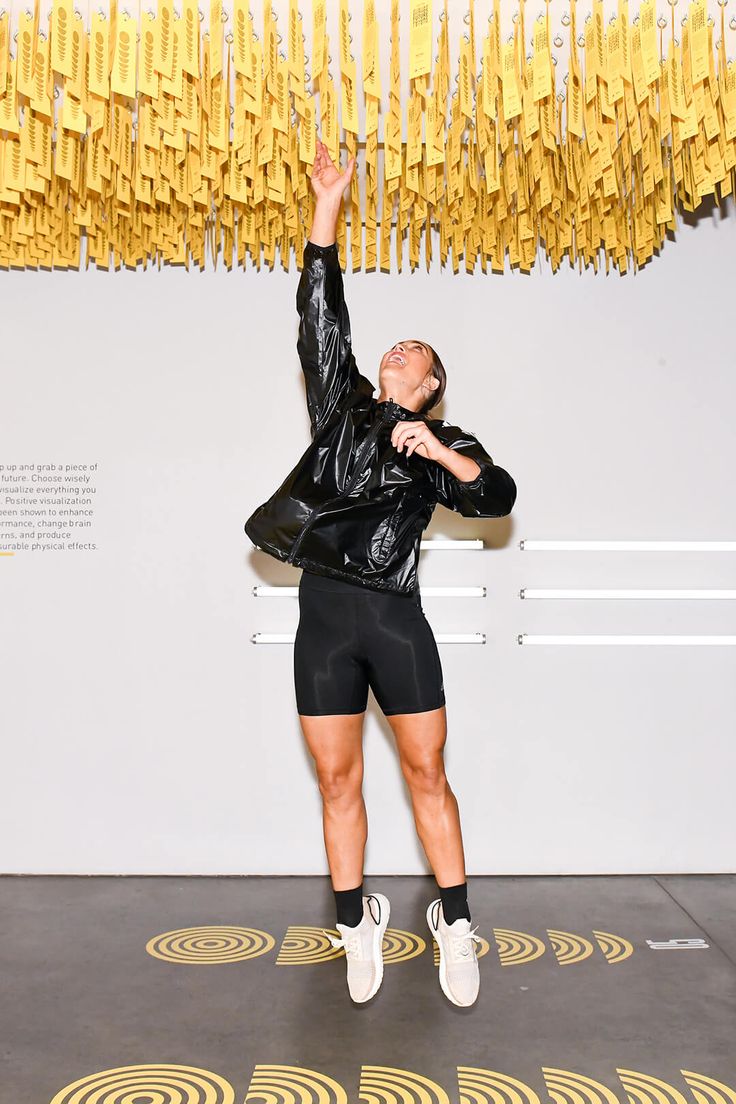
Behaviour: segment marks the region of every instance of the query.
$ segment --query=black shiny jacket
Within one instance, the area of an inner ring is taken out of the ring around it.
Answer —
[[[336,243],[321,247],[307,240],[296,302],[300,320],[297,348],[306,381],[306,401],[311,424],[311,443],[276,491],[245,521],[245,532],[257,547],[282,560],[316,573],[345,579],[373,589],[408,594],[418,590],[417,564],[421,538],[437,502],[467,517],[498,517],[510,514],[516,497],[516,486],[511,476],[491,458],[474,435],[444,421],[403,407],[392,400],[377,402],[372,395],[376,387],[359,372],[351,348],[351,334]],[[474,480],[464,483],[438,463],[414,453],[398,452],[390,440],[393,423],[400,419],[424,420],[440,441],[476,461],[482,470]]]

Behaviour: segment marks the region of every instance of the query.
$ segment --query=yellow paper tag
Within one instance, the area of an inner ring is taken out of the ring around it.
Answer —
[[[137,20],[123,12],[118,15],[115,33],[115,47],[113,64],[110,81],[112,91],[133,98],[136,94],[136,50]]]
[[[657,43],[656,13],[654,4],[654,0],[641,0],[639,11],[639,21],[641,56],[645,83],[649,85],[656,81],[659,75],[659,55]]]
[[[173,8],[173,0],[158,0],[158,9],[155,23],[156,29],[156,39],[154,61],[154,68],[163,76],[171,78],[173,70],[173,33],[172,26],[174,17]]]
[[[704,80],[709,74],[707,13],[705,0],[692,0],[689,9],[689,32],[690,44],[691,78],[694,85]]]
[[[552,83],[551,72],[552,66],[549,43],[547,16],[543,15],[535,21],[533,40],[534,44],[533,63],[533,98],[535,102],[545,98],[552,93]]]
[[[607,49],[608,85],[607,89],[608,99],[612,105],[623,97],[622,54],[621,37],[618,18],[614,17],[609,24],[607,35]]]
[[[175,17],[172,23],[172,78],[161,77],[161,90],[169,94],[177,102],[181,100],[183,89],[183,78],[184,72],[182,64],[183,19]]]
[[[521,113],[521,105],[515,66],[515,42],[511,41],[503,45],[502,56],[502,76],[503,110],[505,119],[510,120]]]
[[[413,79],[431,72],[432,50],[431,34],[432,26],[432,15],[431,0],[410,0],[409,18],[410,22],[409,79]]]

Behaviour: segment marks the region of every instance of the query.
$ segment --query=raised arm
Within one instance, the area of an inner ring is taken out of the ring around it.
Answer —
[[[517,494],[516,484],[510,474],[494,462],[481,443],[473,434],[443,422],[431,425],[432,432],[446,447],[475,461],[481,470],[472,481],[463,481],[439,462],[430,462],[430,471],[437,493],[437,498],[440,503],[466,517],[501,517],[511,513]]]
[[[341,398],[364,379],[359,372],[352,352],[349,316],[344,299],[343,283],[336,240],[336,226],[344,189],[348,186],[355,164],[354,158],[349,161],[346,170],[341,174],[332,161],[324,144],[318,141],[311,181],[316,200],[311,230],[304,248],[303,267],[296,295],[296,304],[300,319],[297,348],[305,378],[307,403],[313,437],[325,422]]]
[[[304,247],[304,263],[296,295],[296,303],[300,318],[297,348],[305,379],[307,404],[313,436],[327,419],[342,395],[357,385],[359,372],[352,352],[349,317],[343,296],[343,284],[336,243],[322,247],[309,239]]]

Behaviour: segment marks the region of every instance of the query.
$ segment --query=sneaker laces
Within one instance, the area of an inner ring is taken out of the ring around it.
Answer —
[[[322,930],[329,940],[333,947],[344,947],[347,958],[359,959],[361,956],[361,946],[360,937],[356,934],[349,936],[344,936],[341,938],[336,938],[325,929]]]
[[[472,939],[478,943],[482,943],[482,939],[476,934],[478,925],[466,933],[451,936],[452,944],[453,956],[468,957],[472,946]]]

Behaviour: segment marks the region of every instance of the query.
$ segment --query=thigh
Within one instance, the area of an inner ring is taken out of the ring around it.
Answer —
[[[328,783],[349,778],[358,787],[362,784],[363,770],[363,757],[362,742],[364,713],[350,715],[318,716],[300,715],[300,721],[306,744],[315,762],[319,780]]]
[[[297,709],[300,716],[360,715],[367,707],[368,685],[367,671],[360,655],[354,599],[349,596],[299,586],[299,620],[294,643],[293,668]]]
[[[418,602],[401,596],[380,593],[367,604],[360,625],[360,635],[369,670],[369,683],[385,716],[433,711],[445,706],[442,665],[434,634]]]
[[[447,737],[446,707],[444,705],[431,711],[390,715],[386,718],[394,734],[401,767],[406,775],[407,770],[428,771],[432,770],[437,771],[444,770],[443,755]]]

